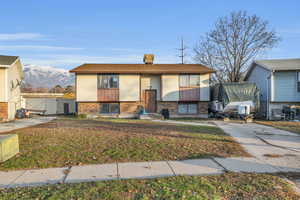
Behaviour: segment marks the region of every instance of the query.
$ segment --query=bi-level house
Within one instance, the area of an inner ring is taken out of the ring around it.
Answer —
[[[208,111],[208,103],[210,99],[209,88],[209,84],[210,74],[215,71],[203,65],[195,64],[153,64],[154,55],[147,53],[144,57],[144,64],[84,64],[69,71],[76,74],[76,94],[77,110],[78,114],[97,115],[105,115],[132,116],[136,116],[142,109],[148,113],[158,113],[163,109],[169,109],[170,115],[172,117],[192,116],[207,117]]]
[[[13,120],[15,117],[16,110],[20,108],[21,106],[21,95],[20,88],[21,82],[23,78],[23,68],[20,60],[19,57],[15,56],[8,56],[0,55],[0,121],[4,121]]]
[[[246,75],[245,80],[249,82],[255,83],[260,90],[261,96],[261,106],[260,106],[262,115],[268,119],[273,119],[274,110],[283,109],[283,106],[288,105],[300,105],[300,59],[273,59],[269,60],[260,60],[254,61],[250,67],[248,72]]]

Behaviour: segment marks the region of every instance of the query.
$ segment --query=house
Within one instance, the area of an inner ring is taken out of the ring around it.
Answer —
[[[16,110],[20,108],[21,106],[20,86],[23,78],[23,67],[20,60],[18,56],[8,56],[0,55],[0,121],[6,121],[13,120],[15,117]]]
[[[283,105],[300,105],[300,59],[274,59],[270,60],[258,60],[253,62],[248,71],[244,79],[249,82],[255,83],[260,90],[261,94],[261,111],[262,115],[268,119],[273,119],[275,109],[283,109]]]
[[[62,93],[23,93],[21,94],[22,98],[22,108],[24,108],[30,111],[39,113],[41,112],[45,114],[46,115],[71,114],[75,113],[75,100],[76,99],[67,97]]]
[[[144,64],[84,64],[71,70],[76,76],[76,98],[78,114],[99,115],[104,115],[108,114],[123,117],[135,116],[142,110],[148,113],[158,113],[163,109],[169,109],[170,117],[180,117],[189,116],[208,117],[208,102],[210,101],[209,86],[210,74],[215,71],[203,65],[195,64],[153,64],[154,55],[145,54],[144,59]]]

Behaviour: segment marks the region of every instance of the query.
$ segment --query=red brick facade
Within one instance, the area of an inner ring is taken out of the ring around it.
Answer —
[[[94,103],[85,102],[83,103],[78,103],[78,114],[98,114],[100,109],[100,104],[96,102]]]
[[[100,104],[102,103],[94,102],[93,103],[87,102],[81,102],[79,103],[78,104],[78,114],[89,114],[98,115],[100,111]],[[138,114],[140,110],[143,106],[143,102],[120,102],[120,113],[123,114]],[[171,117],[173,115],[178,115],[178,102],[169,102],[157,101],[157,113],[158,113],[163,109],[168,109],[170,113]],[[208,114],[208,102],[198,102],[198,114]]]
[[[201,114],[208,114],[208,102],[198,102],[198,113]]]
[[[8,119],[8,103],[6,102],[0,102],[0,121]]]

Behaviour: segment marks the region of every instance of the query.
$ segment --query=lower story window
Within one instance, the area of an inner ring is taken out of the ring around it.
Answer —
[[[181,103],[183,104],[179,104],[178,107],[178,113],[181,114],[197,114],[197,104],[195,103]]]
[[[100,107],[100,113],[103,114],[115,114],[119,113],[120,107],[119,108],[119,103],[102,103]]]

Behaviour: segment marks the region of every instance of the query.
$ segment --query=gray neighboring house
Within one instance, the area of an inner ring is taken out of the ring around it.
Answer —
[[[260,90],[261,94],[261,112],[262,116],[268,119],[272,119],[272,109],[282,109],[284,105],[300,105],[300,59],[271,59],[269,60],[258,60],[253,62],[248,71],[245,77],[245,81],[255,83]]]

